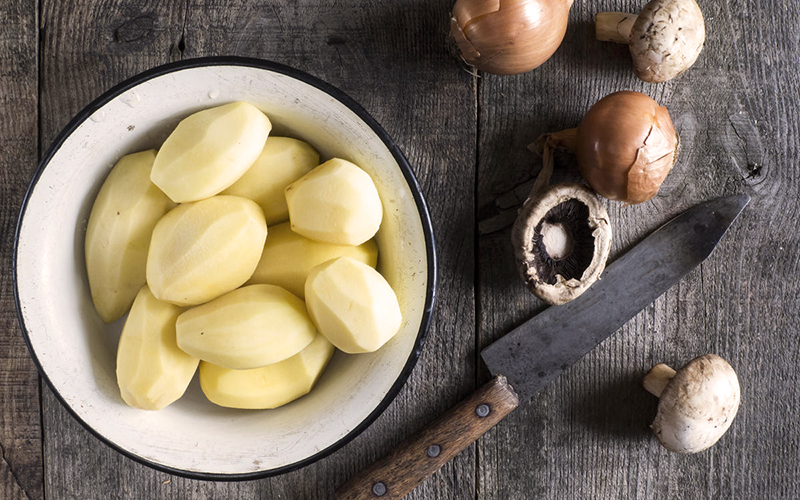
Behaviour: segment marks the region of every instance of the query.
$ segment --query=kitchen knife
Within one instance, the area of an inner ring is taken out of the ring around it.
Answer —
[[[400,499],[517,407],[521,401],[527,401],[546,385],[629,320],[707,258],[750,199],[746,194],[729,196],[699,205],[673,218],[607,267],[600,279],[579,297],[563,305],[548,308],[484,349],[481,355],[494,378],[408,440],[401,444],[389,455],[374,463],[338,489],[336,493],[338,500]]]

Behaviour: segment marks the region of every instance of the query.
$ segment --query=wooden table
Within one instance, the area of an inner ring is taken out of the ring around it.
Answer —
[[[0,0],[0,146],[2,261],[0,287],[0,499],[319,499],[332,498],[334,489],[489,378],[478,357],[479,349],[545,307],[525,290],[514,268],[508,227],[483,235],[477,223],[494,212],[497,197],[532,179],[542,162],[525,147],[540,134],[575,126],[592,103],[621,88],[644,92],[668,107],[683,141],[681,157],[654,200],[633,207],[606,201],[614,232],[612,259],[681,210],[724,194],[747,193],[754,199],[709,259],[576,365],[413,492],[412,499],[469,499],[698,498],[788,499],[800,496],[800,384],[796,383],[800,348],[797,296],[800,291],[800,180],[798,114],[800,110],[800,11],[793,0],[700,0],[708,30],[705,49],[693,69],[667,84],[646,84],[634,77],[627,48],[593,39],[593,16],[599,9],[637,12],[644,2],[574,2],[565,41],[552,59],[537,70],[516,77],[470,73],[450,54],[447,39],[452,1],[310,0],[286,1]],[[360,102],[387,130],[409,159],[427,197],[436,234],[440,285],[434,318],[421,359],[400,395],[369,429],[334,454],[297,472],[252,482],[202,482],[156,472],[116,453],[75,422],[40,380],[23,341],[14,306],[11,263],[15,225],[21,203],[40,156],[73,115],[114,84],[161,63],[209,55],[253,56],[291,65],[326,80]],[[709,351],[723,356],[737,369],[743,392],[742,407],[728,434],[710,450],[686,457],[664,451],[648,429],[657,401],[640,387],[640,378],[656,362],[678,365]],[[574,160],[561,154],[556,178],[577,178]]]

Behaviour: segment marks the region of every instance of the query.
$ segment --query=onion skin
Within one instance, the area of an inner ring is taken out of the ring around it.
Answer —
[[[456,42],[463,58],[467,63],[483,71],[499,75],[509,75],[527,72],[539,66],[551,57],[561,43],[566,32],[569,10],[574,0],[457,0],[452,12],[451,35]]]
[[[679,139],[666,108],[658,105],[652,98],[638,92],[622,91],[607,96],[596,103],[586,114],[578,127],[574,148],[582,176],[596,192],[609,199],[635,204],[649,200],[654,196],[675,163],[679,149]]]

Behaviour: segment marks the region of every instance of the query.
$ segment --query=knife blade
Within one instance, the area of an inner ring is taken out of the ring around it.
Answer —
[[[504,375],[523,401],[527,400],[675,284],[708,256],[749,200],[748,195],[735,195],[699,205],[673,218],[609,266],[598,280],[582,295],[563,305],[546,309],[483,350],[481,355],[492,375]]]
[[[375,462],[336,490],[338,500],[400,499],[517,407],[531,397],[666,291],[707,258],[750,200],[749,196],[741,194],[725,197],[695,206],[667,222],[606,268],[600,279],[579,297],[563,305],[549,307],[484,349],[481,355],[494,378],[418,433],[399,445],[391,454]]]

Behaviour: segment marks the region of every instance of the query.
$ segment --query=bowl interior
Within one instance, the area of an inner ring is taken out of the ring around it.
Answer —
[[[295,468],[342,444],[372,420],[394,396],[413,365],[425,331],[431,304],[432,238],[426,212],[409,172],[404,172],[381,131],[360,116],[360,108],[334,97],[326,86],[302,74],[300,79],[286,69],[240,64],[217,64],[182,67],[152,74],[122,88],[108,99],[89,108],[85,119],[76,122],[41,170],[28,195],[18,233],[15,271],[20,318],[31,352],[54,391],[80,421],[115,448],[152,466],[192,476],[239,476],[266,475]],[[273,123],[273,135],[287,135],[307,141],[319,150],[323,159],[338,156],[360,164],[375,180],[384,205],[384,220],[377,237],[380,250],[379,269],[397,292],[405,320],[399,334],[375,354],[349,355],[337,352],[315,389],[308,395],[277,410],[251,411],[218,408],[204,398],[196,378],[182,398],[161,411],[151,412],[130,408],[121,400],[115,378],[116,345],[123,320],[105,326],[95,312],[89,292],[83,248],[87,219],[94,198],[111,167],[124,154],[159,146],[180,120],[195,111],[235,100],[247,100],[264,111]]]

